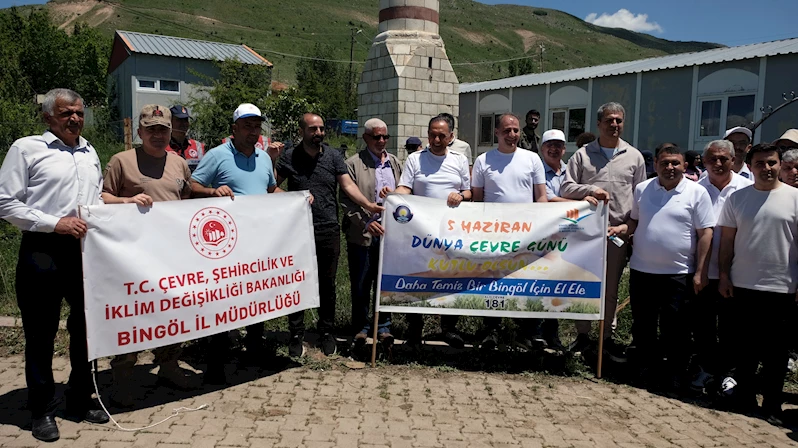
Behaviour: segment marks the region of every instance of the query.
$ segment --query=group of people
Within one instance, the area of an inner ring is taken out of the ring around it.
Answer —
[[[605,303],[604,350],[616,362],[626,362],[626,349],[613,341],[619,284],[627,262],[631,267],[630,286],[635,354],[644,378],[666,371],[674,387],[690,374],[693,387],[706,388],[714,380],[728,389],[734,384],[740,406],[755,406],[755,372],[761,360],[765,412],[774,423],[780,420],[781,392],[789,345],[788,321],[794,313],[798,266],[795,238],[798,228],[798,165],[798,130],[789,131],[773,144],[751,145],[751,132],[745,128],[732,128],[723,140],[709,142],[700,157],[707,171],[691,173],[685,154],[675,145],[661,145],[654,157],[655,176],[650,178],[643,153],[622,139],[625,111],[620,103],[606,103],[597,110],[597,137],[581,136],[585,142],[567,162],[562,161],[568,141],[560,129],[536,134],[540,114],[533,110],[526,115],[524,128],[514,114],[500,115],[495,131],[499,146],[471,160],[471,147],[454,137],[454,116],[438,114],[429,121],[427,147],[409,153],[404,163],[386,150],[390,137],[386,123],[375,117],[364,122],[364,149],[347,159],[326,143],[323,117],[307,112],[299,122],[300,141],[290,148],[262,136],[263,113],[253,104],[241,104],[232,114],[232,135],[212,150],[187,137],[190,117],[184,106],[144,105],[137,120],[141,147],[113,155],[103,174],[95,149],[81,135],[84,111],[81,97],[71,90],[55,89],[45,96],[42,113],[49,129],[43,135],[21,138],[12,145],[0,169],[0,216],[24,231],[17,270],[16,291],[26,339],[26,371],[33,436],[44,441],[60,437],[53,415],[54,382],[52,372],[53,345],[63,298],[76,310],[83,310],[80,240],[88,228],[77,212],[80,205],[134,203],[145,208],[158,201],[280,193],[284,181],[289,191],[309,190],[317,258],[320,301],[318,326],[320,351],[330,356],[339,350],[333,331],[341,229],[346,239],[352,302],[352,343],[356,349],[365,345],[373,323],[369,315],[377,283],[384,197],[390,194],[413,194],[441,200],[441,206],[456,207],[465,201],[509,203],[572,201],[606,202],[609,209]],[[67,410],[89,422],[108,422],[108,416],[93,399],[84,320],[79,312],[69,316],[71,374],[67,396]],[[545,346],[557,350],[582,351],[596,345],[589,337],[590,322],[576,322],[577,339],[566,349],[558,337],[558,320],[517,321],[519,347]],[[184,389],[195,387],[179,366],[180,346],[154,349],[159,379],[166,386]],[[135,400],[126,386],[137,360],[137,352],[113,358],[114,404],[128,407]],[[204,382],[225,385],[226,334],[213,336]],[[298,357],[306,353],[304,311],[289,315],[289,355]],[[262,323],[246,327],[245,355],[256,363],[266,359]],[[441,316],[442,339],[455,348],[465,344],[456,328],[457,316]],[[500,319],[486,319],[481,349],[494,350],[499,340]],[[419,346],[424,336],[421,314],[409,314],[407,344]],[[377,344],[393,345],[390,313],[379,313]],[[338,203],[345,215],[339,224]],[[743,326],[754,331],[730,331]]]

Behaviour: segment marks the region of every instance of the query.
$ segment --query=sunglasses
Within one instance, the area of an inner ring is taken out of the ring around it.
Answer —
[[[387,134],[383,135],[375,135],[365,134],[368,135],[373,139],[376,140],[383,140],[387,141],[390,137],[391,136]]]

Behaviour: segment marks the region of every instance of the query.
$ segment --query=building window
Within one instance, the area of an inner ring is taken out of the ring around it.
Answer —
[[[139,79],[138,81],[138,85],[139,89],[156,89],[156,82],[155,80],[151,80]]]
[[[160,80],[159,85],[159,90],[163,91],[174,92],[179,92],[179,82],[172,80]]]
[[[479,146],[490,146],[498,143],[498,138],[495,133],[495,129],[498,127],[499,119],[503,114],[494,114],[490,115],[480,115],[480,133]]]
[[[568,142],[575,142],[577,137],[585,131],[586,121],[586,108],[573,108],[571,109],[556,109],[551,111],[551,129],[558,129],[563,131],[567,138]]]
[[[727,96],[702,99],[700,102],[700,112],[699,135],[708,139],[721,137],[726,130],[738,126],[748,126],[753,120],[755,105],[755,95],[738,95],[734,96]]]
[[[172,93],[180,93],[180,82],[175,80],[153,79],[138,79],[137,82],[138,87],[137,90],[142,91],[158,91]]]

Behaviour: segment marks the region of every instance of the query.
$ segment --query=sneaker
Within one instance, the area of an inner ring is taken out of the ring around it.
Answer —
[[[337,353],[337,340],[332,334],[328,333],[324,333],[320,341],[320,346],[323,353],[327,356],[331,356]]]
[[[690,389],[694,392],[699,393],[703,393],[708,383],[712,380],[713,376],[707,372],[701,369],[694,377],[690,384]]]
[[[548,351],[554,352],[560,354],[565,353],[567,350],[557,335],[553,335],[555,336],[550,336],[545,338],[546,347]]]
[[[628,359],[624,347],[620,345],[615,342],[609,337],[604,343],[603,349],[603,353],[610,358],[613,362],[620,363],[626,363]]]
[[[576,339],[568,346],[568,351],[572,353],[580,353],[589,349],[593,344],[588,335],[589,334],[578,334]]]
[[[462,349],[464,346],[464,342],[461,336],[454,332],[449,331],[444,333],[443,338],[444,342],[446,342],[450,347],[458,349]]]
[[[289,356],[294,357],[303,357],[306,353],[306,348],[303,339],[303,335],[295,335],[290,338],[288,349]]]
[[[496,330],[492,330],[483,340],[480,345],[480,350],[488,352],[495,350],[498,345],[498,333]]]
[[[540,334],[536,334],[532,336],[530,340],[533,347],[538,349],[541,350],[548,348],[547,340]]]
[[[527,338],[522,337],[515,340],[514,343],[515,346],[526,352],[531,352],[533,349],[534,345],[533,341]]]

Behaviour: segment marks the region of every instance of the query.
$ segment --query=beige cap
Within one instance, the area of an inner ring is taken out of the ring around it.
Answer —
[[[778,139],[773,142],[773,145],[778,145],[778,143],[782,140],[788,140],[796,144],[798,144],[798,129],[789,129]]]
[[[165,126],[171,129],[171,113],[168,108],[159,105],[151,104],[149,105],[145,105],[141,110],[139,118],[139,125],[143,127],[149,127],[159,125]]]

